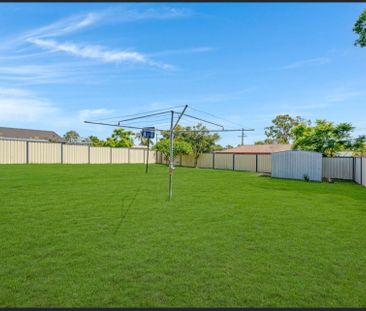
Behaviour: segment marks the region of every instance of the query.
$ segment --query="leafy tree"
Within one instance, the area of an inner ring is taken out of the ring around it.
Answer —
[[[355,46],[359,45],[361,47],[365,47],[366,45],[366,8],[361,14],[355,24],[353,30],[359,37],[355,42]]]
[[[192,152],[194,159],[194,166],[197,166],[198,159],[201,154],[211,152],[214,150],[215,142],[221,137],[216,133],[210,134],[208,130],[205,126],[200,123],[192,127],[185,127],[185,130],[191,131],[193,132],[184,132],[180,133],[181,139],[191,144],[192,148]]]
[[[88,139],[89,144],[95,147],[99,147],[104,146],[105,142],[104,141],[99,139],[98,137],[94,136],[90,136],[86,139]]]
[[[366,136],[360,136],[355,139],[352,139],[351,134],[354,129],[351,123],[347,123],[345,122],[337,124],[326,120],[316,120],[315,125],[311,126],[307,124],[302,123],[295,127],[293,131],[295,138],[293,148],[296,149],[320,152],[325,156],[334,156],[337,152],[345,150],[356,150],[360,148],[365,144]]]
[[[133,145],[133,141],[132,137],[133,133],[132,131],[126,131],[122,128],[119,128],[114,130],[110,138],[109,136],[104,143],[104,146],[115,147],[132,147]]]
[[[173,148],[173,159],[174,159],[179,155],[185,155],[192,154],[192,146],[188,143],[185,141],[178,139],[174,139]],[[153,149],[162,153],[165,159],[169,159],[170,155],[170,140],[166,138],[161,138],[153,147]]]
[[[257,145],[272,144],[274,144],[274,141],[271,139],[266,139],[262,141],[257,141],[253,144]]]
[[[310,122],[298,116],[294,118],[287,114],[282,115],[277,115],[272,121],[272,125],[265,128],[265,133],[268,138],[264,142],[269,143],[287,144],[291,143],[293,139],[293,134],[292,130],[300,124],[309,124]]]
[[[79,134],[75,131],[72,130],[67,132],[63,136],[67,143],[76,143],[80,142],[81,139]]]

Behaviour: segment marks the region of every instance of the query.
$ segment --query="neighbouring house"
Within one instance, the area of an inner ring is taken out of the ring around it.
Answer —
[[[35,140],[51,142],[66,142],[63,138],[53,131],[39,130],[28,129],[12,128],[4,127],[0,127],[0,138],[14,139],[29,140]]]
[[[289,144],[264,144],[262,145],[244,145],[238,146],[234,148],[227,149],[220,151],[215,152],[217,153],[222,153],[249,154],[271,154],[277,152],[291,150],[291,145]]]

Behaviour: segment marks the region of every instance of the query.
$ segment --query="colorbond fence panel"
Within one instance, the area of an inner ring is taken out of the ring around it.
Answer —
[[[259,155],[261,154],[257,155],[257,170],[258,172],[267,173],[271,173],[272,169],[272,159],[271,161],[272,156],[268,154],[269,155]]]
[[[88,146],[76,145],[65,145],[67,144],[63,145],[63,163],[68,164],[84,164],[89,162],[89,158],[88,151],[89,147]]]
[[[24,141],[4,140],[0,140],[0,164],[23,164],[27,163],[27,143]]]
[[[235,154],[234,159],[234,166],[235,170],[248,171],[256,171],[256,155],[251,155]]]
[[[216,153],[214,157],[214,168],[217,169],[227,169],[232,170],[233,168],[233,154],[222,154]]]
[[[93,164],[104,164],[111,163],[111,148],[107,147],[90,147],[90,163]]]
[[[202,154],[198,159],[198,167],[203,168],[213,168],[213,154],[209,153],[211,154]]]
[[[145,159],[145,155],[144,154],[145,150],[143,149],[131,149],[129,150],[130,154],[130,159],[129,163],[144,163]]]
[[[310,180],[315,181],[322,181],[322,154],[314,152],[291,150],[293,151],[289,151],[277,152],[272,154],[272,176],[279,178],[304,179],[305,174]]]
[[[149,153],[149,163],[157,163],[157,152],[155,151],[150,150]],[[147,156],[147,149],[146,151],[146,158]]]
[[[61,144],[57,143],[35,142],[29,142],[28,157],[28,159],[29,163],[48,164],[57,163],[61,163]]]
[[[362,166],[361,164],[362,158],[355,158],[354,161],[355,168],[354,169],[354,179],[356,183],[361,184],[362,182]]]
[[[128,148],[112,148],[112,163],[115,164],[121,164],[128,163]]]
[[[189,155],[183,155],[181,159],[182,159],[181,165],[184,166],[190,167],[194,167],[194,160],[193,156]]]
[[[353,158],[339,157],[338,158],[334,157],[335,158],[323,158],[323,177],[339,179],[352,180],[354,179],[353,164],[354,161]]]

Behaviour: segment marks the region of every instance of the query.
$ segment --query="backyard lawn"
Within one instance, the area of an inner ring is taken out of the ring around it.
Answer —
[[[0,307],[48,306],[97,307],[197,306],[318,307],[324,306],[357,307],[366,306],[366,188],[352,183],[340,182],[332,184],[274,179],[247,172],[184,168],[177,168],[174,177],[173,201],[167,201],[168,167],[153,164],[147,176],[142,165],[4,165],[0,167]]]

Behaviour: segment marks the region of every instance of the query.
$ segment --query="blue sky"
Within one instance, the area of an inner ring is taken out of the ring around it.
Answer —
[[[60,135],[70,129],[76,130],[83,136],[96,135],[102,138],[110,134],[112,128],[83,124],[84,119],[99,119],[186,104],[194,108],[212,113],[232,122],[223,124],[231,128],[244,127],[256,129],[246,139],[247,144],[264,138],[264,128],[276,114],[287,113],[312,119],[325,118],[336,122],[345,121],[352,122],[357,128],[355,134],[366,133],[366,107],[365,103],[366,83],[366,49],[352,46],[356,37],[352,31],[353,25],[366,4],[356,3],[169,3],[165,4],[111,3],[55,3],[41,4],[31,3],[17,4],[1,3],[0,11],[0,126],[56,130]],[[237,133],[225,133],[220,143],[237,145],[240,141]]]

